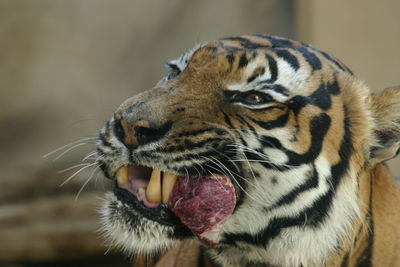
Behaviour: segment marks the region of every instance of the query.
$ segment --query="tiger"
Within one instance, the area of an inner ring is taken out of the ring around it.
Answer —
[[[168,72],[154,87],[124,101],[101,129],[97,143],[98,162],[105,176],[112,180],[113,190],[107,194],[101,209],[102,231],[107,243],[133,255],[137,266],[281,266],[400,266],[400,194],[396,181],[389,172],[386,162],[400,152],[400,87],[391,87],[374,94],[344,63],[329,54],[302,42],[276,36],[255,34],[224,38],[202,43],[167,63]]]

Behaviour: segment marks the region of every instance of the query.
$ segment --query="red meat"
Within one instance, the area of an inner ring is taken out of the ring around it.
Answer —
[[[173,189],[169,198],[169,206],[174,213],[179,217],[182,223],[189,227],[198,238],[211,247],[215,247],[218,243],[220,239],[220,229],[223,222],[229,215],[231,215],[236,204],[236,199],[235,190],[229,178],[224,176],[216,175],[199,177],[182,177],[178,179]]]

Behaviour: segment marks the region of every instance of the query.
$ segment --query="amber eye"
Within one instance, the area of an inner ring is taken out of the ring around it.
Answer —
[[[255,105],[259,104],[263,104],[271,101],[271,97],[269,95],[258,92],[249,92],[251,93],[247,93],[241,96],[241,99],[245,101],[242,101],[247,103],[245,104],[251,104]]]

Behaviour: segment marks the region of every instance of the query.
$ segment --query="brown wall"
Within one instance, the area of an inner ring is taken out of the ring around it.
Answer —
[[[0,170],[30,168],[46,162],[40,158],[45,153],[77,138],[88,135],[95,136],[105,120],[111,116],[114,110],[125,98],[152,87],[165,71],[163,64],[199,42],[221,37],[249,33],[261,33],[266,32],[287,36],[293,36],[293,6],[291,0],[252,1],[251,5],[242,0],[200,1],[173,0],[163,1],[138,0],[134,1],[80,0],[63,1],[59,0],[18,1],[8,0],[0,0],[0,150]]]
[[[152,87],[165,72],[164,63],[200,42],[220,37],[250,33],[268,33],[293,37],[293,0],[256,0],[252,1],[234,0],[204,0],[200,1],[178,0],[137,0],[133,1],[87,0],[0,0],[0,242],[0,266],[34,266],[128,266],[129,259],[121,257],[113,262],[111,250],[107,255],[103,255],[107,248],[97,232],[99,219],[95,211],[103,195],[105,178],[95,172],[76,202],[75,197],[93,169],[82,173],[61,188],[61,183],[76,170],[58,175],[54,171],[79,163],[86,151],[94,149],[93,144],[78,148],[55,163],[41,155],[83,136],[96,136],[104,121],[112,116],[114,110],[124,99]],[[70,260],[68,265],[56,261]],[[52,264],[43,265],[46,260]]]
[[[400,0],[383,0],[379,1],[373,0],[352,1],[346,0],[325,1],[317,0],[297,0],[296,19],[296,34],[298,39],[312,44],[318,48],[329,52],[339,58],[345,63],[374,90],[379,90],[391,86],[400,85]],[[400,159],[396,158],[390,162],[393,171],[396,176],[400,176]]]

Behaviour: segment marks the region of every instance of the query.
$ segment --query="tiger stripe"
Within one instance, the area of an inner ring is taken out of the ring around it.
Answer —
[[[145,264],[159,266],[327,266],[400,266],[400,217],[396,203],[400,202],[400,191],[383,162],[396,156],[400,148],[400,88],[391,88],[374,95],[352,72],[345,64],[325,52],[304,43],[274,36],[260,35],[246,35],[224,38],[199,45],[168,63],[170,71],[154,88],[124,101],[100,133],[97,149],[102,170],[111,180],[117,168],[124,164],[134,164],[173,173],[184,178],[216,174],[229,177],[235,189],[237,201],[233,213],[212,233],[220,236],[216,248],[204,246],[184,224],[162,223],[148,215],[155,210],[142,211],[135,209],[128,211],[127,203],[115,196],[105,204],[105,232],[117,245],[129,251],[150,253],[161,250],[164,255]],[[137,125],[138,120],[143,121],[146,129],[136,129],[132,126],[129,132],[119,125]],[[127,139],[138,140],[137,144],[126,144]],[[162,128],[168,122],[169,128]]]

